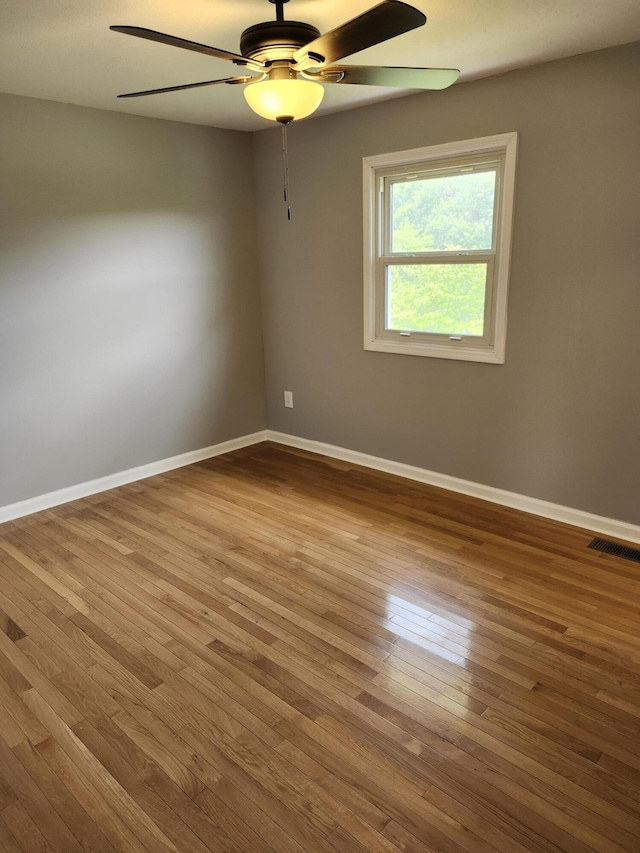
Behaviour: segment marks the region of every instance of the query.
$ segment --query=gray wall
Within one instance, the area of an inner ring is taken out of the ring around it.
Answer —
[[[280,136],[277,129],[254,135],[260,232],[269,427],[634,523],[640,523],[640,334],[639,138],[640,46],[635,44],[461,85],[440,93],[426,93],[299,123],[290,129],[293,221],[287,224],[282,205]],[[361,164],[362,156],[518,130],[520,139],[506,365],[491,365],[365,352],[362,343],[362,207]],[[283,408],[283,389],[294,391],[294,410]]]
[[[9,96],[0,96],[0,506],[265,428],[263,355],[259,303],[251,140],[249,135]]]

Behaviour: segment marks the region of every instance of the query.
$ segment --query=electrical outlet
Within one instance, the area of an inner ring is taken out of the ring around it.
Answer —
[[[293,408],[293,393],[290,391],[284,391],[284,403],[285,407],[289,408]]]

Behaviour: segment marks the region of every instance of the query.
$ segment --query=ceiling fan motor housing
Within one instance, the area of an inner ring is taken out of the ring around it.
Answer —
[[[240,44],[241,54],[245,57],[264,62],[282,59],[290,60],[297,50],[320,36],[320,31],[315,27],[307,23],[294,21],[269,21],[251,26],[242,33]]]

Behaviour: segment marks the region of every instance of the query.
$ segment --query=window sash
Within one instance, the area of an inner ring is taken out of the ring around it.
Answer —
[[[378,172],[380,182],[378,195],[377,216],[381,227],[378,232],[376,250],[379,257],[413,257],[443,255],[455,255],[461,252],[476,253],[496,252],[498,237],[498,225],[500,221],[504,162],[504,155],[487,161],[487,158],[467,158],[454,165],[449,164],[439,167],[429,166],[428,163],[418,164],[416,170],[409,170],[396,168]],[[469,250],[426,250],[410,253],[393,251],[392,190],[393,184],[434,178],[448,177],[486,171],[495,172],[496,177],[493,204],[492,235],[492,244],[489,249]]]
[[[378,259],[376,274],[377,284],[375,294],[375,339],[405,343],[409,339],[414,343],[432,342],[437,345],[460,348],[491,348],[494,343],[494,320],[496,308],[495,267],[495,253],[491,252],[477,252],[473,258],[454,256],[449,253],[441,253],[441,257],[404,257],[394,256]],[[463,335],[400,329],[390,329],[386,327],[388,288],[387,269],[394,265],[401,266],[451,264],[486,264],[487,269],[485,288],[483,323],[484,334],[480,336],[474,335]]]

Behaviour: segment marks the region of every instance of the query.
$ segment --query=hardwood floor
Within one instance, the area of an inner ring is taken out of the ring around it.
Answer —
[[[309,454],[266,443],[0,526],[0,851],[252,853],[432,853],[640,851],[640,565],[585,549],[592,536],[584,531]]]

